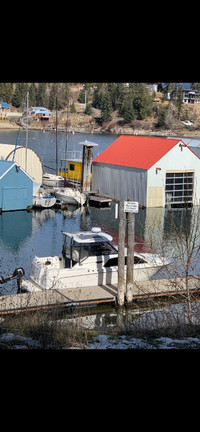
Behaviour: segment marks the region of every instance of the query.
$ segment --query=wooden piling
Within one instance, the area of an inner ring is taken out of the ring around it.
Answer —
[[[125,281],[124,277],[125,267],[125,254],[124,250],[125,242],[125,234],[126,220],[124,210],[124,201],[120,201],[119,206],[119,215],[118,236],[118,289],[117,298],[119,307],[124,305],[125,287]]]
[[[133,213],[127,213],[127,265],[126,286],[126,299],[127,303],[128,303],[132,302],[132,298],[133,294],[132,295],[133,290],[134,268],[134,247],[135,227],[135,214]]]

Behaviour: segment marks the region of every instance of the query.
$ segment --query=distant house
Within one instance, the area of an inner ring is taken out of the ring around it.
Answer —
[[[92,190],[98,190],[100,194],[105,195],[118,200],[129,200],[138,201],[140,206],[149,207],[184,206],[186,202],[190,205],[200,205],[200,159],[181,139],[173,139],[153,137],[123,136],[123,134],[93,160],[92,167]]]
[[[36,120],[36,119],[41,120],[49,120],[51,116],[51,111],[43,107],[39,107],[31,106],[29,109],[28,113],[32,118]]]
[[[158,84],[156,83],[149,83],[145,85],[147,86],[146,87],[149,92],[155,92],[155,94],[158,90]]]
[[[27,209],[27,207],[32,206],[33,202],[33,179],[15,162],[10,161],[0,160],[0,212],[4,211],[23,210]]]
[[[183,87],[182,91],[183,97],[183,103],[188,104],[196,104],[200,103],[200,92],[195,90],[189,89],[184,89]],[[177,96],[177,94],[175,90],[166,93],[167,100],[175,100]]]
[[[0,102],[0,116],[1,118],[5,118],[8,112],[10,112],[10,105],[6,102]]]

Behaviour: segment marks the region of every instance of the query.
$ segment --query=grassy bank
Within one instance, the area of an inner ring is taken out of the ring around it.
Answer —
[[[127,309],[124,308],[113,311],[110,315],[106,325],[102,327],[98,325],[102,320],[103,314],[99,314],[95,315],[92,311],[85,312],[85,322],[83,311],[70,315],[63,311],[58,310],[50,311],[39,311],[17,314],[10,316],[6,316],[1,320],[0,329],[0,349],[51,349],[55,350],[64,349],[153,349],[190,349],[200,349],[200,330],[199,309],[200,305],[199,300],[193,302],[194,324],[189,324],[185,311],[186,309],[183,303],[166,305],[160,304],[155,307],[151,304],[149,308],[144,308],[137,305]],[[96,324],[93,326],[88,324],[90,320]]]

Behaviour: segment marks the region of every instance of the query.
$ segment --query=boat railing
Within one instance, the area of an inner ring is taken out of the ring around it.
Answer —
[[[67,151],[66,158],[62,158],[60,159],[61,163],[63,163],[70,160],[76,160],[74,159],[82,160],[82,153],[81,151],[77,151],[73,150],[71,151]]]

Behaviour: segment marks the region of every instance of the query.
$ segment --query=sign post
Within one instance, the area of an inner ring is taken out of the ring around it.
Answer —
[[[125,287],[124,272],[125,258],[124,254],[125,240],[125,232],[126,218],[127,220],[127,264],[126,287],[126,300],[129,304],[132,300],[133,283],[134,273],[134,249],[135,227],[135,213],[138,213],[139,209],[139,203],[134,201],[120,201],[119,210],[119,221],[118,244],[118,303],[121,307],[124,303]]]
[[[126,299],[127,303],[128,303],[132,302],[132,298],[134,274],[134,250],[135,228],[135,213],[138,213],[139,209],[139,203],[134,201],[125,201],[124,204],[124,212],[127,213],[127,268],[126,289]]]
[[[120,200],[119,207],[119,215],[118,236],[118,294],[117,298],[119,307],[124,305],[125,287],[124,269],[125,263],[125,255],[124,251],[125,241],[125,233],[126,221],[124,211],[124,202]]]
[[[138,213],[139,209],[139,203],[134,201],[124,201],[124,212],[127,213]]]

